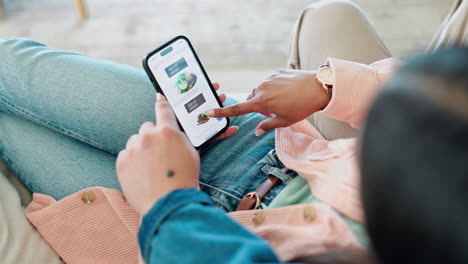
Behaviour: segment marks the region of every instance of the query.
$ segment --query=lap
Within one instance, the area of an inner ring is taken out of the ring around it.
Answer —
[[[42,126],[31,121],[10,114],[0,113],[0,150],[2,157],[14,171],[19,179],[33,192],[47,194],[58,200],[86,188],[97,186],[121,190],[115,172],[115,162],[116,156],[70,137],[61,133]],[[201,151],[201,162],[200,181],[201,189],[210,195],[218,205],[229,211],[233,210],[244,194],[254,190],[267,176],[269,167],[281,167],[276,156],[267,155],[274,149],[274,132],[267,133],[261,137],[256,137],[254,133],[256,125],[265,118],[258,114],[251,114],[233,119],[233,125],[239,126],[240,131],[235,135],[227,139],[213,143]]]
[[[230,211],[234,210],[241,198],[247,193],[254,190],[267,176],[265,167],[280,167],[282,166],[276,156],[269,155],[275,147],[275,135],[274,131],[270,131],[259,137],[255,136],[255,129],[258,124],[267,117],[257,113],[250,114],[231,118],[232,125],[239,126],[239,131],[230,137],[214,143],[201,151],[201,170],[200,179],[201,189],[209,194],[217,202]],[[231,99],[227,99],[224,105],[229,105],[236,102]]]
[[[154,121],[154,89],[143,70],[111,62],[95,59],[79,54],[55,50],[30,40],[0,40],[0,53],[6,63],[0,65],[0,121],[1,125],[0,146],[3,157],[31,191],[47,194],[59,199],[85,188],[93,186],[99,186],[120,189],[115,173],[115,156],[124,146],[128,138],[137,132],[140,125],[146,121]],[[233,118],[231,124],[239,126],[239,132],[232,137],[212,144],[201,152],[201,188],[213,196],[217,196],[221,205],[230,209],[249,190],[256,187],[259,181],[265,179],[265,173],[261,169],[268,163],[275,165],[276,161],[259,162],[274,148],[274,132],[268,133],[261,137],[256,137],[254,133],[256,125],[265,118],[259,114],[252,114]],[[234,100],[228,99],[226,104],[233,104]]]

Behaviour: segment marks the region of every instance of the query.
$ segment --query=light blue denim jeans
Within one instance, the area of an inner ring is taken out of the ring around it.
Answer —
[[[81,54],[51,49],[40,43],[25,39],[0,39],[0,156],[32,192],[43,193],[59,199],[85,188],[97,186],[120,189],[115,172],[115,159],[118,152],[123,149],[128,138],[137,133],[142,122],[155,120],[154,109],[155,91],[144,71],[130,66],[89,57]],[[297,173],[284,174],[279,169],[283,166],[274,152],[274,133],[270,132],[258,138],[254,134],[255,126],[266,117],[259,114],[250,114],[230,119],[239,129],[238,133],[229,138],[212,144],[201,151],[201,164],[200,183],[202,191],[207,192],[216,204],[229,212],[235,209],[243,195],[256,189],[268,174],[274,174],[283,180],[263,199],[263,206],[267,205]],[[234,100],[228,98],[224,105],[234,104]]]

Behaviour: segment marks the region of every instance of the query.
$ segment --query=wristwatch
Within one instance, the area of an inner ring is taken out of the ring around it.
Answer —
[[[332,97],[333,79],[332,71],[329,65],[321,65],[319,69],[316,74],[316,79],[321,83],[323,88],[324,88],[328,95],[328,99],[331,100]]]
[[[321,65],[319,69],[316,74],[316,78],[322,85],[327,91],[332,88],[333,88],[333,80],[332,71],[329,65]]]

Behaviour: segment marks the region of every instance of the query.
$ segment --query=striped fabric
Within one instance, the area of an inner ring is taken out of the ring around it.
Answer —
[[[363,216],[359,193],[359,176],[357,166],[355,149],[356,139],[341,139],[330,141],[325,140],[313,126],[305,120],[287,128],[276,129],[276,148],[278,156],[285,166],[297,172],[307,180],[314,194],[321,200],[356,221],[362,222]],[[329,104],[321,113],[338,120],[348,122],[355,128],[359,128],[366,116],[368,110],[379,89],[389,78],[399,63],[397,59],[390,58],[367,65],[334,59],[327,59],[333,71],[334,85],[332,98]]]
[[[231,213],[229,215],[253,232],[260,236],[269,242],[282,261],[288,261],[325,252],[343,249],[357,250],[364,250],[359,244],[355,237],[341,217],[332,209],[327,205],[319,203],[304,205],[297,205],[263,210],[260,212],[242,211]],[[258,219],[258,213],[263,214],[263,222],[259,223],[253,219]]]
[[[307,180],[315,195],[327,205],[319,203],[253,211],[241,211],[228,214],[254,232],[266,239],[274,249],[283,262],[300,257],[332,250],[350,248],[363,250],[347,226],[335,212],[333,208],[355,220],[362,221],[363,217],[359,194],[359,177],[356,164],[355,139],[341,139],[330,141],[325,140],[315,127],[305,120],[290,127],[276,130],[276,150],[281,161],[289,168],[296,171]],[[125,201],[121,193],[116,190],[94,187],[79,192],[58,201],[46,195],[34,194],[33,201],[27,209],[27,217],[46,240],[67,263],[139,263],[139,255],[136,235],[138,230],[139,216]],[[397,64],[396,59],[386,59],[370,65],[366,65],[334,59],[329,59],[335,78],[332,100],[322,112],[330,117],[347,122],[358,128],[365,118],[367,111],[381,84],[387,80]]]
[[[137,233],[139,222],[139,215],[125,202],[121,193],[116,190],[97,187],[93,187],[71,195],[59,201],[55,201],[52,197],[40,194],[33,194],[33,201],[27,208],[27,217],[45,239],[67,263],[109,263],[120,264],[138,263],[139,259],[137,239]],[[94,195],[92,201],[84,202],[82,197],[83,193]]]

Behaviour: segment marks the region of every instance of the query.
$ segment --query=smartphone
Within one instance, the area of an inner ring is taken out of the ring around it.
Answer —
[[[157,92],[161,93],[166,97],[176,116],[180,127],[187,135],[192,144],[195,148],[200,149],[226,130],[230,123],[229,118],[211,118],[206,116],[205,112],[210,109],[221,108],[222,104],[188,38],[184,36],[178,36],[154,50],[144,57],[143,62],[143,66]]]

